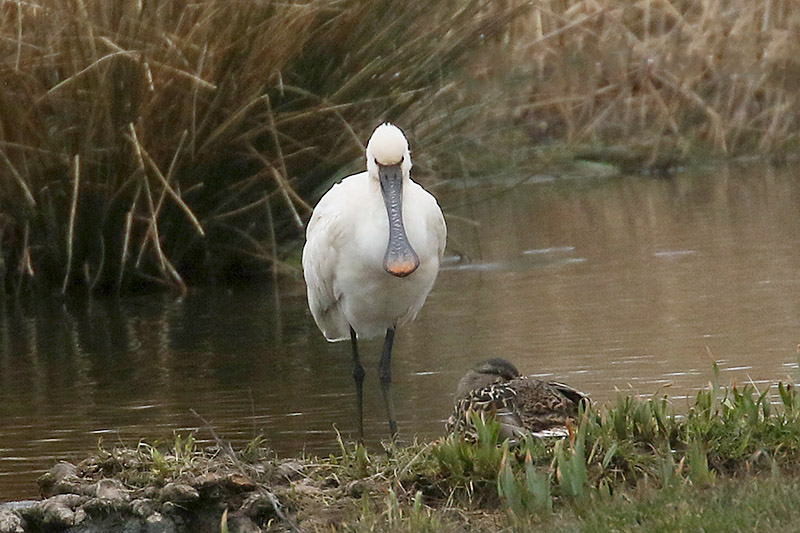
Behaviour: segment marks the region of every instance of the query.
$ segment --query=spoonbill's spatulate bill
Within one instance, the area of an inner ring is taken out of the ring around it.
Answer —
[[[381,386],[388,413],[391,436],[395,438],[397,430],[391,391],[391,359],[395,328],[415,319],[435,281],[446,242],[446,227],[440,207],[434,197],[410,178],[411,159],[407,141],[400,128],[387,123],[378,127],[370,139],[366,151],[367,171],[347,177],[330,189],[319,201],[308,224],[302,261],[310,310],[319,328],[329,341],[351,340],[357,399],[359,439],[363,440],[363,380],[365,372],[361,363],[357,343],[358,339],[386,335],[379,368]]]

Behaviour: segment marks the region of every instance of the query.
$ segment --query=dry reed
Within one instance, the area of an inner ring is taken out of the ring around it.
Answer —
[[[535,145],[562,140],[576,156],[628,160],[637,168],[665,166],[698,154],[782,156],[798,147],[800,97],[800,4],[793,0],[641,0],[633,3],[604,0],[517,2],[419,0],[414,2],[335,0],[284,2],[273,0],[138,1],[8,0],[0,2],[0,287],[18,292],[34,279],[63,293],[78,285],[99,291],[156,283],[184,290],[188,284],[280,271],[287,241],[299,237],[311,201],[363,154],[362,141],[379,120],[398,120],[425,150],[416,159],[418,168],[436,171],[474,168],[481,157],[507,159],[511,147],[480,137],[495,122],[509,132],[509,114]],[[465,160],[453,144],[469,138],[471,157]]]
[[[0,196],[0,285],[18,291],[25,286],[49,286],[64,293],[79,285],[98,291],[155,283],[185,290],[186,284],[277,270],[281,238],[298,236],[310,209],[304,198],[313,197],[341,167],[363,156],[361,141],[379,121],[418,117],[436,106],[467,52],[501,34],[520,9],[512,2],[501,5],[485,0],[452,3],[423,0],[398,7],[391,1],[315,0],[304,2],[261,0],[158,1],[8,0],[0,3]]]
[[[658,164],[659,160],[713,153],[728,156],[760,154],[779,155],[797,149],[800,69],[800,4],[793,0],[767,0],[759,3],[746,0],[643,0],[631,3],[608,0],[561,1],[540,1],[515,25],[515,65],[525,65],[527,89],[516,116],[536,142],[561,138],[572,144],[625,147],[623,153],[637,154],[644,166]]]

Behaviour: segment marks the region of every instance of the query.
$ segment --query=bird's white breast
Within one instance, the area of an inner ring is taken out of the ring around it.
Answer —
[[[353,327],[360,337],[370,337],[383,334],[388,328],[400,325],[414,318],[422,306],[436,278],[444,245],[444,224],[438,204],[430,194],[411,180],[404,181],[403,217],[408,240],[420,259],[420,267],[406,278],[395,277],[384,270],[383,261],[389,238],[388,218],[379,184],[365,172],[347,178],[324,195],[316,207],[307,231],[307,241],[303,254],[303,262],[312,314],[328,340],[341,340],[349,337],[349,326]]]

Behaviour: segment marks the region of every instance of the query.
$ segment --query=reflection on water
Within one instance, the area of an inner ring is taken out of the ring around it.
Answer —
[[[401,436],[431,438],[441,434],[456,382],[467,367],[490,355],[510,358],[523,372],[565,381],[602,402],[614,399],[616,389],[669,394],[679,409],[709,380],[711,358],[720,359],[725,380],[751,381],[760,386],[798,377],[796,346],[800,340],[800,184],[789,172],[753,168],[660,180],[637,178],[606,181],[533,183],[506,191],[484,188],[438,192],[449,218],[449,260],[417,321],[398,332],[394,362],[395,395]],[[270,285],[196,291],[178,300],[166,295],[149,295],[116,301],[62,302],[38,300],[7,308],[0,317],[0,500],[36,496],[35,478],[57,459],[79,459],[97,446],[134,445],[140,440],[171,439],[176,432],[196,431],[202,441],[211,435],[191,410],[205,417],[222,437],[240,443],[262,434],[279,454],[326,453],[336,450],[334,424],[348,438],[356,431],[354,398],[348,344],[327,344],[307,312],[302,281],[285,279],[278,288]],[[381,341],[365,342],[362,351],[368,371],[365,392],[365,428],[371,445],[388,435],[376,372]]]

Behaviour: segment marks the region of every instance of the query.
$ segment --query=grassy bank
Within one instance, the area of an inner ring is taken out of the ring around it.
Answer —
[[[667,169],[697,157],[755,155],[781,158],[797,150],[798,103],[800,7],[792,0],[648,0],[641,2],[543,0],[535,3],[474,1],[455,3],[421,0],[407,3],[319,0],[301,3],[209,0],[190,4],[179,0],[94,2],[6,2],[0,6],[0,177],[0,288],[16,294],[28,286],[64,293],[75,286],[97,292],[157,284],[183,290],[187,285],[283,270],[287,244],[299,238],[311,205],[332,180],[360,167],[364,140],[380,120],[395,120],[410,133],[418,175],[430,181],[483,173],[492,165],[514,161],[535,170],[579,158],[606,161],[622,172]]]
[[[368,451],[361,447],[340,442],[340,452],[329,457],[274,458],[258,441],[235,453],[222,444],[202,451],[191,438],[179,438],[168,446],[140,444],[136,449],[104,449],[74,467],[61,465],[42,478],[44,496],[84,495],[70,505],[83,505],[90,519],[131,516],[138,519],[133,507],[152,509],[166,516],[180,512],[184,522],[203,516],[204,523],[226,524],[232,532],[247,520],[279,531],[291,526],[303,531],[507,531],[543,528],[549,531],[687,531],[777,530],[795,524],[800,515],[800,470],[800,395],[794,387],[781,385],[760,392],[750,385],[720,388],[716,371],[711,383],[686,408],[677,408],[664,398],[643,399],[621,395],[615,405],[591,407],[574,422],[569,440],[551,442],[530,439],[514,449],[497,441],[497,425],[482,425],[479,442],[472,445],[452,435],[433,442]],[[91,497],[116,486],[102,506]],[[38,523],[44,515],[28,510],[27,521]]]

